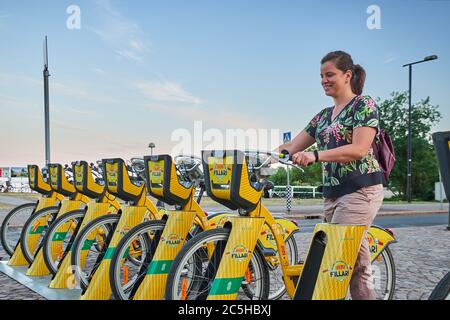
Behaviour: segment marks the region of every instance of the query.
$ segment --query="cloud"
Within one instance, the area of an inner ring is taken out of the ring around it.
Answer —
[[[390,57],[386,59],[381,63],[386,64],[388,64],[398,59],[395,57]]]
[[[97,74],[102,75],[106,75],[107,73],[106,71],[100,68],[93,68],[95,69],[91,69]]]
[[[187,103],[191,104],[198,105],[204,102],[203,100],[194,96],[181,87],[178,83],[166,81],[164,82],[145,82],[137,83],[136,86],[140,91],[143,94],[147,97],[153,100],[159,101],[172,102],[178,102]]]
[[[213,126],[217,128],[228,129],[239,128],[246,129],[271,128],[271,125],[264,119],[258,117],[253,114],[249,115],[239,112],[239,116],[233,111],[228,108],[217,107],[205,109],[200,106],[190,106],[189,108],[172,106],[170,107],[157,104],[147,104],[144,108],[153,112],[158,112],[180,120],[187,125],[191,121],[204,121],[209,126]]]
[[[117,56],[130,61],[143,62],[145,57],[148,53],[150,51],[148,45],[142,40],[143,32],[137,23],[126,17],[116,8],[110,0],[97,0],[96,3],[100,13],[99,18],[100,24],[97,26],[91,26],[87,28],[92,31],[105,43],[110,47]]]

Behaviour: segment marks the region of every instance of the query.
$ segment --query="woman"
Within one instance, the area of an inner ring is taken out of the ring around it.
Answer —
[[[370,227],[383,201],[383,172],[373,154],[372,143],[379,131],[377,106],[373,99],[368,96],[361,96],[365,80],[365,70],[359,65],[355,65],[350,55],[341,51],[335,51],[328,54],[321,60],[321,83],[326,95],[331,97],[334,102],[334,106],[322,110],[314,117],[304,130],[290,142],[280,146],[279,150],[287,150],[292,156],[293,162],[304,167],[315,162],[322,162],[324,175],[323,191],[324,199],[324,214],[327,222],[345,224],[361,224]],[[371,266],[371,257],[367,241],[364,236],[350,283],[350,293],[353,299],[375,299]],[[310,145],[317,143],[318,151],[312,152],[304,152]]]

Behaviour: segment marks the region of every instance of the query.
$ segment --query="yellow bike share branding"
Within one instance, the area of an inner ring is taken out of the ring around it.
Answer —
[[[394,237],[389,233],[385,230],[376,226],[371,226],[368,230],[366,237],[369,243],[369,250],[371,254],[371,261],[375,260],[386,247],[390,244],[396,241]]]
[[[35,188],[36,182],[36,167],[31,167],[28,172],[29,172],[29,180],[30,188],[33,189]]]
[[[115,190],[117,189],[118,179],[118,173],[119,167],[118,169],[119,163],[112,163],[112,164],[107,162],[106,165],[106,180],[108,187],[109,188],[113,188],[111,189]]]
[[[151,182],[153,188],[158,186],[153,186],[154,185],[159,185],[158,187],[162,187],[161,184],[162,185],[164,177],[164,161],[162,160],[160,161],[154,162],[150,162],[148,163],[149,171],[150,182]]]
[[[328,273],[330,277],[338,280],[342,282],[343,281],[350,275],[350,271],[352,268],[345,262],[340,260],[335,262],[331,268],[332,269],[326,269],[321,272]]]
[[[250,252],[248,248],[241,244],[238,244],[237,246],[232,249],[230,254],[232,259],[238,260],[239,261],[247,259],[247,256],[248,258]]]
[[[75,178],[75,182],[76,186],[81,187],[83,184],[84,178],[83,171],[83,167],[81,166],[75,166],[74,169]]]
[[[210,178],[212,183],[212,189],[220,189],[229,188],[231,180],[233,157],[229,156],[222,159],[215,157],[209,157],[208,160],[210,174]]]
[[[59,186],[58,179],[58,168],[56,167],[51,166],[49,172],[50,170],[50,183],[52,188],[57,189],[58,189],[58,184]]]

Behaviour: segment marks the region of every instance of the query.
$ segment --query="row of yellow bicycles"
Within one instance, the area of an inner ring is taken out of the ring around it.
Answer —
[[[7,215],[1,226],[1,243],[10,257],[9,266],[28,266],[27,273],[29,277],[52,275],[49,287],[55,289],[82,289],[80,300],[105,300],[109,299],[132,300],[165,299],[176,300],[229,299],[348,299],[348,286],[362,237],[368,238],[372,255],[373,285],[379,299],[392,299],[395,291],[395,266],[389,245],[395,242],[394,235],[388,230],[373,225],[366,233],[366,226],[347,226],[318,223],[309,243],[299,240],[301,233],[296,222],[271,213],[261,200],[267,180],[260,172],[276,160],[285,165],[294,166],[287,155],[268,152],[229,150],[202,151],[202,157],[158,155],[132,159],[128,162],[121,159],[104,159],[95,165],[80,161],[65,167],[56,163],[49,166],[48,182],[44,178],[38,166],[30,165],[28,169],[31,188],[42,195],[37,202],[16,208]],[[213,213],[204,211],[201,206],[204,193],[224,209]],[[307,251],[303,257],[300,251]]]

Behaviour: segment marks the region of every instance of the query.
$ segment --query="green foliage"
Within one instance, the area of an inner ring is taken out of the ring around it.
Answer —
[[[412,110],[411,114],[412,122],[412,197],[421,200],[434,200],[434,183],[439,180],[439,172],[434,148],[431,137],[431,130],[433,126],[439,123],[441,116],[437,105],[431,105],[429,97],[412,105]],[[385,129],[392,138],[395,150],[396,158],[396,163],[391,173],[389,185],[390,189],[395,192],[401,197],[405,197],[406,191],[407,157],[408,110],[408,92],[392,92],[390,99],[379,102],[380,120],[380,127]]]
[[[275,184],[273,185],[286,185],[287,179],[287,173],[285,168],[283,167],[278,167],[273,175],[270,176],[269,180]]]

